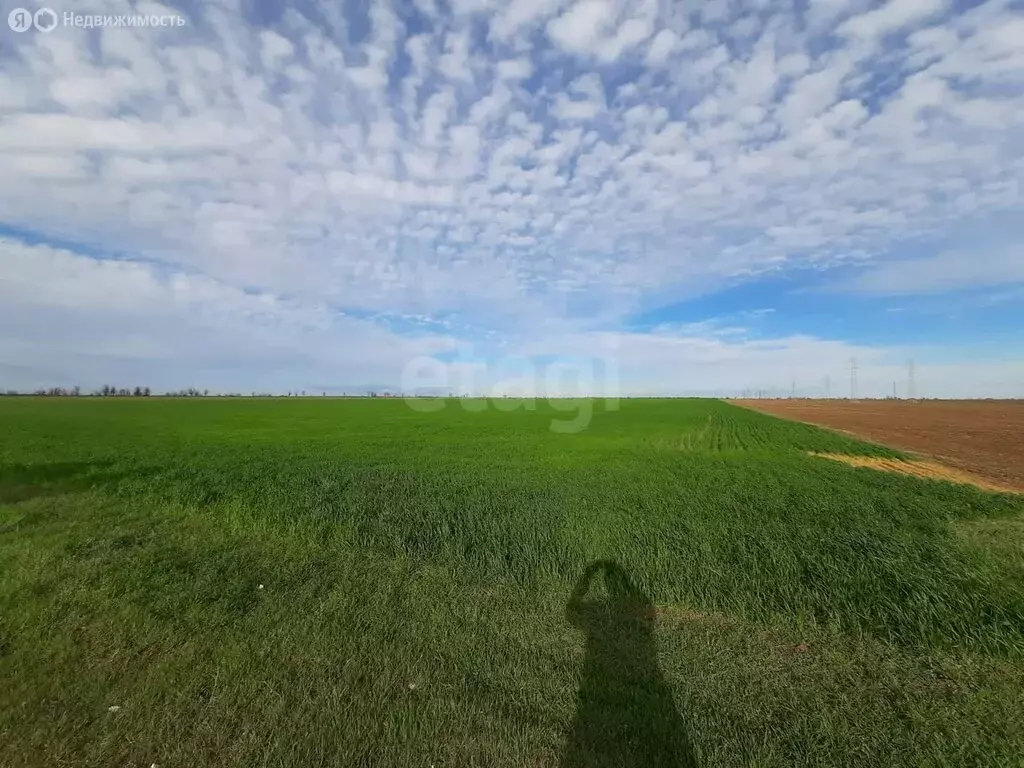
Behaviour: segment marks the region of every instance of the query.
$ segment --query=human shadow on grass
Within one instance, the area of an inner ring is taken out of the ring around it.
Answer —
[[[567,605],[568,619],[586,633],[586,654],[575,719],[562,764],[566,768],[620,768],[659,766],[695,767],[697,763],[687,732],[658,664],[654,634],[655,612],[650,600],[636,587],[622,568],[612,561],[598,561],[589,566],[577,584]],[[603,575],[604,595],[588,597],[593,587],[600,587],[599,573]]]

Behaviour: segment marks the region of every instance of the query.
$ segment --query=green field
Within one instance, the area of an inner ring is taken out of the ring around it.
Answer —
[[[613,412],[598,403],[588,428],[573,435],[550,430],[566,413],[453,402],[437,413],[421,413],[399,400],[62,399],[0,398],[0,766],[21,766],[565,766],[1020,765],[1024,744],[1024,499],[852,467],[808,456],[808,451],[894,455],[885,449],[709,400],[626,400]]]

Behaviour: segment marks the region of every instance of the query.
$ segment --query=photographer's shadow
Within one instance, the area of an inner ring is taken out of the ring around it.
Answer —
[[[589,567],[578,582],[567,605],[568,619],[586,633],[586,655],[576,715],[563,762],[565,768],[676,766],[687,768],[698,765],[686,730],[658,664],[654,635],[655,613],[652,603],[631,581],[621,567],[610,561],[598,561]],[[602,572],[606,594],[588,598],[595,577]]]

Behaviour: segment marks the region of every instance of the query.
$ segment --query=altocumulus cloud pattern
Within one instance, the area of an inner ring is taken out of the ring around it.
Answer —
[[[168,5],[80,0],[62,12],[185,17],[183,27],[57,29],[47,33],[2,31],[0,89],[0,373],[11,386],[118,381],[266,390],[396,386],[406,361],[427,355],[453,367],[484,361],[615,355],[624,392],[655,393],[780,385],[841,375],[851,356],[860,359],[863,391],[885,387],[913,354],[936,394],[1014,394],[1024,370],[1005,355],[976,360],[978,341],[1017,328],[1024,268],[1018,223],[1024,171],[1024,18],[1012,2],[954,3],[937,0],[682,3],[652,0],[418,0],[341,3],[210,0]],[[957,313],[956,333],[927,334]]]

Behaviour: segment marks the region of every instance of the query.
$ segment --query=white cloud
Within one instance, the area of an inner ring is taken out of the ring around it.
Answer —
[[[938,15],[948,7],[948,0],[889,0],[881,7],[849,19],[838,28],[841,33],[849,36],[868,39],[876,39]]]
[[[602,43],[598,49],[598,56],[605,62],[613,62],[620,58],[624,52],[644,41],[652,34],[654,25],[653,19],[649,18],[631,18],[624,21],[615,33]]]
[[[560,94],[558,101],[552,108],[552,114],[559,119],[567,122],[578,121],[584,121],[592,119],[602,111],[602,105],[596,101],[584,100],[574,100]]]
[[[528,78],[533,74],[533,66],[529,59],[510,59],[497,62],[497,74],[499,79],[504,80],[520,80]]]
[[[875,265],[857,275],[855,279],[843,283],[843,289],[872,293],[900,295],[934,293],[967,288],[996,287],[1024,283],[1024,247],[1014,244],[1004,248],[983,247],[976,251],[964,250],[948,250],[929,257],[889,261]]]
[[[0,357],[9,365],[0,367],[6,386],[29,388],[58,384],[94,388],[104,383],[151,384],[161,388],[195,386],[225,391],[332,389],[396,382],[407,360],[453,349],[454,339],[426,332],[403,338],[363,320],[338,315],[321,306],[296,304],[269,293],[251,293],[198,275],[163,273],[148,265],[111,260],[99,261],[73,252],[1,238],[0,243],[0,318],[9,332],[0,337]],[[46,334],[46,344],[38,344],[38,333]]]
[[[551,109],[551,114],[560,120],[569,122],[592,119],[605,110],[605,100],[603,86],[599,77],[593,74],[580,76],[568,86],[567,93],[559,94],[555,103]]]
[[[61,243],[231,288],[343,312],[467,318],[467,326],[511,343],[552,324],[618,328],[635,312],[789,269],[825,271],[856,261],[864,272],[848,290],[903,292],[923,265],[890,255],[894,247],[946,242],[965,229],[1019,210],[1024,199],[1024,59],[1019,16],[1002,0],[963,9],[932,0],[823,2],[809,8],[711,2],[694,13],[675,4],[610,0],[415,1],[422,17],[389,0],[371,4],[367,20],[323,5],[328,24],[287,3],[277,22],[256,29],[238,0],[197,5],[193,22],[181,30],[105,29],[94,35],[73,29],[10,38],[0,79],[0,222],[33,241]],[[928,291],[1018,281],[1009,233],[966,260],[943,255],[929,260]],[[112,12],[107,0],[83,0],[82,13]],[[51,295],[34,283],[21,293]],[[44,301],[34,312],[58,311]]]
[[[470,56],[470,40],[467,32],[451,33],[447,36],[445,43],[445,51],[439,60],[436,68],[450,80],[472,80],[472,72]]]
[[[565,13],[548,23],[547,32],[551,39],[566,51],[577,54],[592,53],[595,45],[614,22],[616,14],[615,5],[609,0],[578,0]]]
[[[660,66],[664,65],[674,50],[678,47],[680,40],[678,35],[673,31],[669,29],[661,29],[652,40],[647,52],[646,59],[649,66]]]
[[[617,61],[623,54],[646,40],[654,33],[656,26],[654,7],[650,2],[638,3],[632,15],[623,15],[622,10],[611,0],[577,0],[565,13],[547,23],[547,33],[552,42],[567,52],[581,57],[594,56],[607,65]]]
[[[507,40],[518,34],[522,34],[530,26],[556,13],[567,0],[512,0],[506,6],[504,11],[494,18],[491,25],[491,33],[500,40]]]
[[[266,69],[272,69],[278,66],[285,60],[293,55],[294,47],[288,39],[270,30],[266,30],[261,33],[262,51],[262,61]]]

